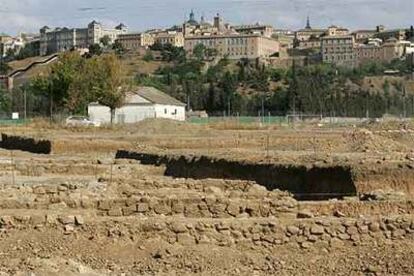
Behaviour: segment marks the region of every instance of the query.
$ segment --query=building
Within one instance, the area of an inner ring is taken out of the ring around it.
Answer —
[[[321,46],[321,39],[319,38],[311,37],[310,39],[301,41],[297,41],[296,48],[300,50],[311,49],[315,49],[320,50]]]
[[[325,35],[330,36],[342,36],[349,35],[349,29],[333,25],[329,27],[328,26],[327,33],[326,31]]]
[[[262,25],[258,23],[254,24],[256,25],[247,25],[233,26],[233,28],[237,33],[244,34],[258,34],[262,36],[270,38],[273,34],[273,27],[269,25]]]
[[[400,41],[395,38],[391,38],[384,42],[378,38],[374,38],[368,39],[367,43],[355,43],[355,37],[349,35],[347,36],[332,36],[323,37],[321,44],[322,58],[323,62],[337,64],[335,65],[350,67],[359,66],[365,63],[372,62],[389,63],[396,59],[404,59],[412,52],[414,52],[414,45],[408,41]]]
[[[330,63],[346,67],[355,67],[356,63],[354,51],[354,37],[351,35],[347,35],[345,36],[326,36],[321,38],[321,49],[322,61],[325,63]]]
[[[192,55],[195,47],[200,44],[204,45],[207,48],[211,48],[216,49],[219,57],[227,57],[234,60],[245,58],[251,59],[262,58],[266,58],[280,52],[280,43],[274,39],[262,36],[258,34],[231,34],[229,35],[194,36],[186,37],[185,42],[185,49],[188,55]]]
[[[295,32],[290,30],[279,29],[275,29],[271,37],[280,42],[280,47],[285,49],[289,49],[294,47],[295,36]]]
[[[326,34],[327,30],[328,29],[315,29],[311,27],[309,18],[308,16],[306,27],[295,32],[295,39],[297,42],[302,41],[307,41],[311,39],[311,38],[316,39],[317,39]]]
[[[15,54],[18,54],[23,47],[24,47],[26,42],[23,38],[22,36],[13,37],[9,36],[0,36],[0,53],[1,57],[4,57],[8,55],[9,51],[11,51]]]
[[[167,31],[165,32],[161,32],[154,34],[154,41],[155,43],[163,45],[170,44],[176,47],[184,47],[184,36],[182,32],[171,31]]]
[[[380,30],[375,35],[375,37],[384,40],[382,41],[386,41],[392,38],[394,38],[400,41],[405,40],[407,39],[406,35],[406,31],[405,29],[401,29],[389,30],[382,29]]]
[[[364,43],[368,41],[370,39],[374,38],[377,33],[378,33],[377,30],[358,30],[351,33],[354,37],[356,42],[359,43]]]
[[[212,23],[210,23],[206,20],[204,16],[202,16],[199,22],[195,19],[195,15],[192,10],[189,16],[189,20],[183,23],[182,30],[184,37],[192,36],[211,35],[225,34],[231,32],[229,24],[225,24],[223,19],[218,13],[214,18]]]
[[[94,21],[88,24],[87,28],[57,28],[53,30],[46,26],[40,29],[40,54],[44,55],[80,48],[88,48],[89,46],[100,42],[102,38],[106,36],[109,37],[111,44],[115,41],[119,35],[127,33],[127,28],[125,25],[121,24],[112,29],[108,29],[98,22]]]
[[[154,37],[151,35],[147,33],[129,33],[127,34],[120,34],[117,39],[116,41],[120,43],[123,47],[123,48],[127,50],[131,50],[141,48],[146,48],[154,44]]]
[[[114,123],[135,123],[148,118],[162,118],[183,121],[185,120],[185,104],[166,94],[152,87],[140,87],[128,93],[125,103],[122,107],[115,110]],[[95,121],[100,121],[104,123],[109,123],[111,119],[111,113],[109,107],[104,106],[96,103],[92,103],[88,105],[88,114],[91,119]]]

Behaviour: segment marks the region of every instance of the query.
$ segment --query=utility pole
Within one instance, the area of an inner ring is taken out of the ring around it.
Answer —
[[[27,116],[27,91],[25,87],[23,87],[24,97],[24,120],[26,124]]]
[[[262,123],[264,123],[264,115],[265,117],[264,110],[264,98],[262,95],[261,109]]]
[[[403,86],[403,92],[402,90],[403,94],[403,118],[405,119],[407,117],[406,106],[406,89],[404,84]]]

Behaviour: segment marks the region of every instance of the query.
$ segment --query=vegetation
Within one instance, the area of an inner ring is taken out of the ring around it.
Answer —
[[[143,57],[143,60],[147,62],[151,61],[155,60],[154,59],[153,55],[151,51],[147,51]]]
[[[9,71],[11,69],[9,65],[2,59],[0,59],[0,75],[6,75]]]
[[[189,109],[198,110],[205,110],[213,115],[233,114],[253,115],[270,113],[280,115],[291,113],[300,113],[329,116],[380,117],[388,113],[396,115],[414,115],[414,96],[404,92],[401,84],[396,83],[390,84],[380,92],[376,92],[360,85],[365,77],[383,75],[384,70],[391,69],[406,72],[406,64],[401,61],[394,61],[390,64],[370,63],[353,70],[341,68],[323,64],[297,68],[292,68],[288,70],[269,68],[254,61],[242,60],[235,65],[225,58],[215,65],[204,62],[206,48],[201,45],[196,47],[193,59],[187,59],[173,63],[158,70],[156,76],[138,76],[136,82],[163,88],[172,95],[187,103]]]
[[[49,109],[47,115],[51,116],[56,111],[68,110],[72,113],[85,114],[88,103],[93,102],[97,102],[110,108],[112,116],[116,107],[122,106],[125,96],[126,89],[125,77],[121,63],[115,54],[96,56],[86,59],[82,57],[76,52],[68,52],[61,55],[59,62],[53,65],[48,76],[40,76],[32,80],[27,88],[36,98],[48,103]]]
[[[109,46],[111,42],[111,38],[107,35],[103,36],[100,40],[100,43],[105,47]]]
[[[89,52],[88,57],[97,56],[101,55],[103,51],[101,46],[99,45],[101,44],[94,44],[90,46],[89,47]]]
[[[187,108],[193,110],[205,110],[211,115],[255,115],[262,114],[283,115],[297,113],[328,116],[371,117],[380,117],[386,114],[413,116],[414,112],[414,94],[405,88],[402,81],[388,80],[373,84],[368,77],[380,75],[387,69],[397,70],[403,73],[408,69],[406,63],[396,60],[389,64],[369,63],[352,70],[324,64],[279,69],[267,67],[257,61],[244,59],[236,62],[224,58],[220,60],[213,58],[216,54],[201,45],[197,46],[191,58],[186,57],[184,49],[170,45],[155,44],[142,59],[150,63],[153,59],[153,50],[160,51],[164,63],[155,73],[149,75],[138,73],[134,77],[134,84],[156,87],[187,103]],[[85,114],[88,103],[97,102],[111,108],[112,118],[115,109],[123,104],[127,84],[123,66],[117,57],[125,51],[122,46],[115,43],[112,47],[115,54],[103,54],[99,44],[92,45],[88,56],[82,57],[76,52],[69,52],[61,55],[60,61],[52,66],[48,76],[40,76],[32,80],[27,87],[17,88],[10,103],[14,106],[24,97],[30,104],[32,110],[50,116],[57,111],[67,111],[71,113]],[[8,98],[3,95],[1,108],[6,110]]]

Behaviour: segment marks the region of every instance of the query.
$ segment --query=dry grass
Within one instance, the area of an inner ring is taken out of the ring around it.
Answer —
[[[52,146],[52,152],[56,154],[69,153],[91,153],[89,154],[98,153],[104,153],[115,152],[120,149],[127,149],[132,147],[131,142],[102,139],[92,139],[58,139],[53,141]]]

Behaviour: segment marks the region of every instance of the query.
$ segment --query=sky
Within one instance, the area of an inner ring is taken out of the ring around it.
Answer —
[[[20,32],[37,32],[44,25],[51,27],[83,27],[94,19],[109,27],[113,27],[121,22],[127,25],[131,31],[141,31],[152,28],[160,28],[182,23],[193,8],[197,18],[203,15],[210,22],[216,13],[220,13],[226,21],[232,24],[250,24],[258,22],[272,25],[276,28],[285,29],[296,29],[304,27],[306,23],[306,16],[310,16],[312,27],[326,27],[333,24],[350,28],[350,29],[373,28],[377,25],[382,24],[389,28],[414,26],[414,0],[0,0],[0,33],[6,33],[14,35]]]

